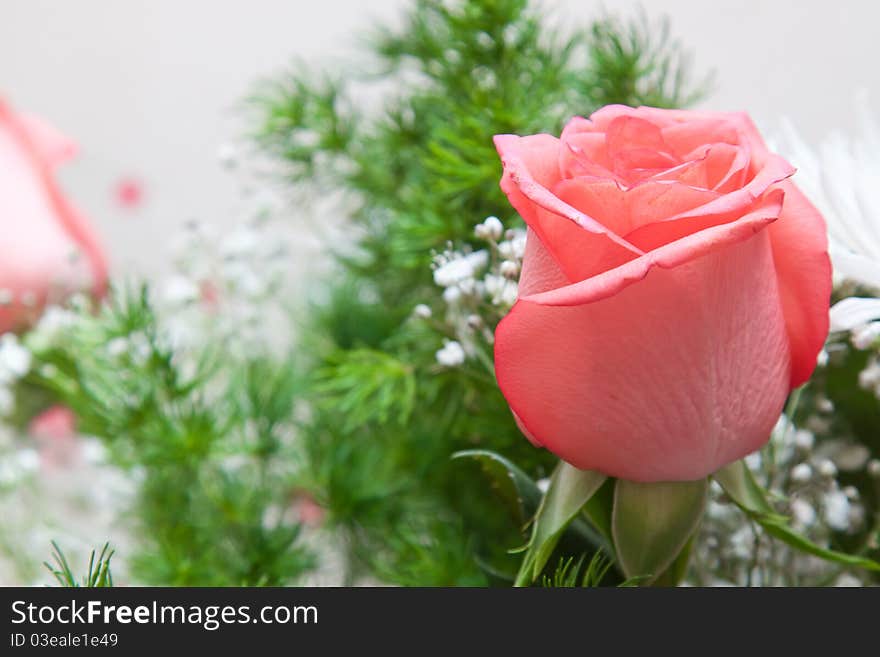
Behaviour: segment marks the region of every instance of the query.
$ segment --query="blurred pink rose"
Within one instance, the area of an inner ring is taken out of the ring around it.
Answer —
[[[529,228],[518,301],[496,330],[495,354],[498,383],[525,434],[576,467],[636,481],[691,480],[701,478],[765,445],[790,390],[808,380],[827,334],[831,276],[824,219],[788,179],[795,171],[787,161],[769,151],[747,115],[607,106],[586,119],[574,118],[558,138],[545,134],[522,137],[501,134],[494,139],[505,169],[500,185]]]
[[[36,118],[17,114],[0,98],[0,296],[0,332],[10,330],[32,321],[46,301],[76,290],[90,289],[98,295],[103,294],[107,280],[105,259],[92,228],[86,219],[65,197],[54,178],[54,167],[74,156],[76,146],[49,126]]]

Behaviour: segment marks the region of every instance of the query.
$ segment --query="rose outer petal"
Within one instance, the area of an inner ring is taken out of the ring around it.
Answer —
[[[499,385],[516,416],[535,442],[543,445],[576,467],[636,481],[690,480],[700,478],[760,447],[766,441],[787,396],[790,373],[788,339],[778,295],[768,231],[761,230],[774,220],[782,201],[778,192],[771,203],[736,222],[717,226],[664,247],[589,280],[521,298],[496,330],[495,361]]]
[[[17,115],[0,99],[0,227],[0,288],[11,291],[19,302],[24,293],[33,293],[38,303],[42,303],[53,285],[63,289],[77,288],[88,278],[97,293],[102,293],[106,285],[107,271],[102,251],[90,226],[80,212],[73,207],[60,191],[52,171],[53,167],[71,155],[74,145],[44,123]],[[22,308],[17,303],[0,308],[0,331],[14,328],[21,318]],[[76,251],[81,253],[78,261],[72,257]]]
[[[825,342],[829,328],[829,309],[832,286],[831,263],[828,253],[827,227],[824,218],[791,180],[781,184],[786,194],[780,221],[769,230],[791,346],[793,364],[792,369],[791,386],[796,387],[806,382],[814,372],[818,354]],[[754,124],[746,113],[732,115],[748,140],[758,162],[774,157],[767,147]]]

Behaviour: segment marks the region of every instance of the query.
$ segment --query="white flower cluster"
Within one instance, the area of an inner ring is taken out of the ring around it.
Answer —
[[[759,482],[781,506],[780,510],[791,518],[793,528],[820,545],[831,545],[836,533],[851,534],[864,528],[868,519],[857,488],[839,484],[838,475],[866,472],[880,483],[880,461],[870,459],[870,453],[864,445],[838,440],[816,440],[816,432],[826,432],[833,407],[827,400],[820,400],[818,413],[810,417],[805,428],[796,428],[783,416],[774,431],[769,445],[762,451],[747,457],[746,462]],[[852,572],[799,551],[769,537],[734,506],[717,484],[713,483],[707,510],[695,546],[689,583],[699,585],[775,586],[840,584],[861,585],[863,573]]]
[[[518,290],[518,279],[525,251],[526,233],[521,229],[506,230],[498,217],[490,216],[476,226],[474,232],[476,238],[486,244],[485,248],[477,250],[467,248],[455,249],[451,246],[444,252],[434,257],[433,276],[435,284],[442,289],[442,315],[439,319],[441,331],[450,335],[436,355],[438,363],[444,367],[455,367],[464,363],[467,359],[484,352],[486,346],[492,344],[494,327],[503,315],[516,301]],[[425,320],[435,317],[431,307],[420,303],[414,310],[414,317]]]
[[[248,219],[224,235],[218,237],[209,225],[196,222],[189,222],[175,245],[175,270],[159,287],[161,295],[159,301],[168,319],[168,328],[174,345],[188,346],[202,342],[206,334],[217,336],[243,350],[263,346],[272,338],[268,330],[279,321],[279,304],[274,301],[280,288],[284,285],[288,270],[288,249],[282,233],[260,209],[255,218]]]

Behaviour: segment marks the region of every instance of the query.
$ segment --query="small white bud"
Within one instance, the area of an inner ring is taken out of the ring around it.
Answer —
[[[509,279],[516,279],[519,274],[519,267],[517,263],[510,260],[506,260],[501,263],[499,270],[502,276]]]
[[[791,479],[798,483],[804,483],[810,480],[812,476],[812,468],[806,463],[798,463],[791,471]]]
[[[817,470],[820,475],[827,478],[832,478],[836,476],[837,472],[837,468],[831,460],[827,459],[823,459],[817,466]]]
[[[414,316],[420,319],[430,319],[432,315],[432,310],[428,305],[424,304],[419,304],[415,306],[413,312]]]
[[[880,460],[876,459],[873,459],[867,463],[867,471],[869,475],[875,478],[880,478]]]
[[[811,450],[815,441],[815,436],[810,430],[800,429],[794,433],[794,442],[797,447],[802,450],[807,451]]]
[[[830,413],[834,411],[834,405],[832,401],[826,397],[819,397],[816,401],[817,409],[824,413]]]
[[[461,296],[461,290],[457,286],[453,286],[445,289],[442,295],[445,302],[450,305],[454,305],[460,300]]]
[[[796,499],[791,502],[790,509],[791,513],[794,519],[799,525],[807,527],[812,525],[816,519],[816,513],[813,507],[807,502],[801,499]]]
[[[483,326],[483,321],[480,316],[475,314],[470,314],[467,318],[466,322],[469,329],[473,330],[477,330]]]
[[[853,486],[846,486],[842,491],[847,498],[851,501],[856,501],[859,497],[859,493],[857,488]]]
[[[489,216],[482,223],[486,233],[486,237],[493,240],[497,240],[502,236],[504,229],[502,222],[495,216]]]

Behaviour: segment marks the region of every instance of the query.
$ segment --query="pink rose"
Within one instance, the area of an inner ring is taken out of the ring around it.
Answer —
[[[576,467],[641,482],[699,479],[761,447],[767,440],[791,389],[808,380],[827,334],[831,275],[824,219],[788,179],[795,171],[789,163],[768,150],[748,115],[607,106],[586,119],[572,118],[559,139],[549,135],[494,137],[505,168],[501,187],[530,228],[517,303],[497,328],[495,352],[498,383],[526,436]]]
[[[17,114],[0,98],[0,296],[0,332],[15,328],[29,321],[52,295],[89,288],[99,294],[103,293],[107,277],[104,257],[91,227],[82,214],[73,207],[60,190],[54,178],[54,168],[75,154],[75,145],[38,119]]]

